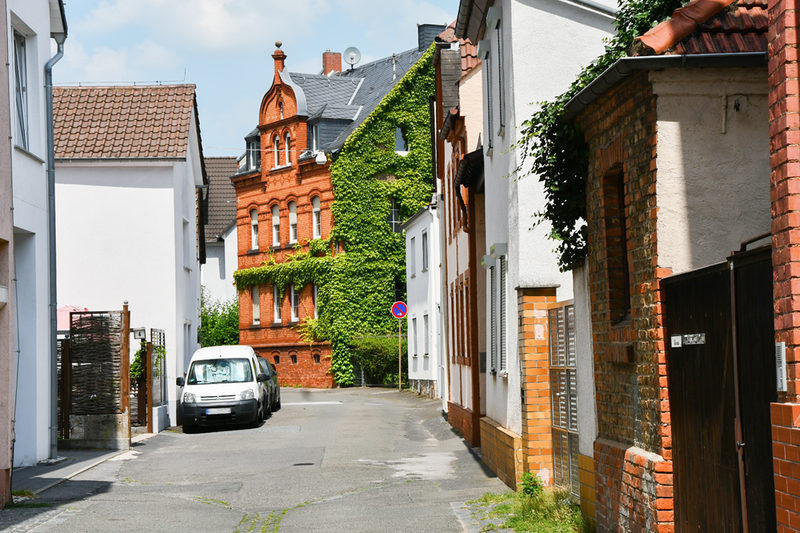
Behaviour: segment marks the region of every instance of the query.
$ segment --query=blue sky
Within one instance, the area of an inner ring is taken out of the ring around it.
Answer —
[[[243,137],[256,125],[260,100],[272,82],[274,41],[280,40],[287,55],[286,65],[291,71],[320,72],[322,53],[327,49],[340,52],[349,46],[356,46],[362,52],[362,63],[415,47],[418,23],[448,24],[455,19],[459,0],[338,0],[64,0],[69,29],[64,58],[54,67],[54,82],[60,84],[122,84],[155,82],[196,84],[204,152],[206,156],[239,155],[244,149]]]

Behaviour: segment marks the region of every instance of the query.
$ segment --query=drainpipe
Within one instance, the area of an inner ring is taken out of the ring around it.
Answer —
[[[54,138],[52,76],[52,68],[63,56],[63,45],[66,38],[66,33],[54,33],[53,37],[57,43],[57,52],[45,65],[46,131],[47,155],[48,216],[49,275],[50,348],[51,354],[51,366],[50,377],[51,389],[50,438],[50,458],[56,459],[57,455],[57,333],[56,254],[55,183]]]

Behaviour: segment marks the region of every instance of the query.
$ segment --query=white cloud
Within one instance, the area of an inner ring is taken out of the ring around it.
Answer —
[[[130,46],[114,48],[107,46],[97,46],[88,50],[82,42],[70,38],[65,49],[64,61],[54,69],[54,76],[58,82],[116,83],[150,81],[166,81],[180,79],[183,71],[180,59],[174,52],[152,41],[144,41]]]

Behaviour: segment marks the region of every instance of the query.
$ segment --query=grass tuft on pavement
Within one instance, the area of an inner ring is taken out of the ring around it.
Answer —
[[[489,522],[484,524],[481,531],[508,530],[531,533],[594,533],[595,529],[594,524],[583,516],[579,506],[574,503],[568,491],[556,489],[546,489],[535,495],[527,495],[522,492],[515,493],[495,494],[488,493],[478,499],[468,503],[473,512],[473,516]],[[480,510],[476,514],[476,508]]]

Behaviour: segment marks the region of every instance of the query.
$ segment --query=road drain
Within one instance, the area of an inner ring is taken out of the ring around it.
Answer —
[[[293,466],[314,466],[314,463],[310,462],[303,462],[299,463],[294,463]]]

